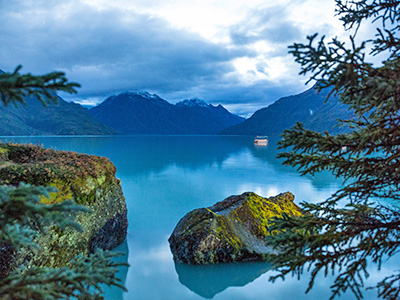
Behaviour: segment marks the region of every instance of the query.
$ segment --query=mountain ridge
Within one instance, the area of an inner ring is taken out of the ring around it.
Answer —
[[[179,102],[175,104],[175,106],[182,107],[186,106],[190,107],[194,107],[198,106],[203,107],[209,107],[213,106],[214,107],[212,104],[208,104],[203,100],[197,98],[194,98],[190,99],[186,99]]]
[[[232,114],[220,105],[216,107],[199,99],[184,100],[174,105],[156,95],[145,92],[126,92],[116,95],[110,96],[97,106],[89,110],[92,116],[116,131],[121,134],[176,134],[180,135],[195,134],[216,134],[223,129],[241,122],[245,119]]]
[[[242,123],[223,130],[218,134],[227,135],[277,135],[282,134],[283,130],[291,128],[297,122],[303,122],[305,128],[321,132],[328,131],[333,134],[347,132],[348,128],[335,126],[338,124],[337,119],[346,119],[351,118],[352,114],[348,109],[348,107],[340,102],[336,96],[332,96],[327,100],[330,90],[326,89],[319,92],[313,87],[301,93],[281,98],[270,105],[257,111],[249,118]]]
[[[30,135],[114,135],[116,132],[93,118],[89,113],[87,109],[76,103],[69,103],[57,96],[58,104],[50,103],[46,107],[37,99],[33,97],[25,97],[26,105],[21,104],[4,106],[0,104],[0,119],[4,120],[0,126],[0,135],[5,136]]]

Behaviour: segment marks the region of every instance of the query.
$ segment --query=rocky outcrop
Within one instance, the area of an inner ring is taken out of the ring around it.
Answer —
[[[50,197],[43,196],[41,200],[44,203],[55,203],[70,199],[81,205],[89,208],[89,212],[79,212],[76,219],[82,228],[82,232],[71,229],[50,228],[36,238],[35,242],[40,246],[39,250],[29,254],[29,263],[50,267],[59,267],[65,265],[78,254],[86,255],[96,250],[96,248],[111,249],[125,241],[128,226],[126,202],[119,181],[115,176],[116,170],[114,166],[107,158],[69,152],[52,150],[32,145],[8,144],[0,144],[0,184],[16,185],[21,182],[29,183],[35,185],[53,186],[57,191],[50,193]],[[18,253],[20,257],[25,253]]]
[[[267,228],[271,223],[271,218],[280,216],[284,213],[291,215],[301,215],[300,208],[293,203],[294,195],[288,192],[269,198],[261,197],[254,193],[248,192],[241,195],[229,197],[211,207],[196,209],[188,213],[180,220],[169,239],[170,246],[175,262],[191,264],[205,264],[247,261],[263,261],[264,254],[276,251],[266,246],[264,241],[271,234]]]

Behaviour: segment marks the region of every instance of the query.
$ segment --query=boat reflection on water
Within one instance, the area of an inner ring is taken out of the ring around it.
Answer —
[[[256,136],[254,139],[254,144],[258,146],[267,146],[268,144],[268,136]]]
[[[248,284],[256,279],[269,270],[270,266],[269,264],[264,262],[256,263],[239,263],[225,264],[203,265],[190,265],[175,262],[175,269],[179,277],[179,281],[190,290],[200,296],[208,299],[212,299],[216,295],[221,292],[230,287],[240,287]]]

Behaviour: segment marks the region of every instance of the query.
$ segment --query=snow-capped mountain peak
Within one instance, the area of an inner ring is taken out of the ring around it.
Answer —
[[[176,106],[181,107],[185,107],[183,106],[190,107],[209,107],[209,104],[208,104],[204,101],[196,98],[192,98],[192,99],[180,101],[181,102],[176,103]]]
[[[140,96],[147,99],[160,99],[160,97],[158,95],[154,94],[150,94],[149,92],[145,91],[135,91],[133,92],[128,92],[127,94],[130,96]]]

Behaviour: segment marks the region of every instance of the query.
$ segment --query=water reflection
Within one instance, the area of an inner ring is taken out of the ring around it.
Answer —
[[[253,281],[269,270],[269,264],[265,263],[252,263],[230,264],[200,265],[190,265],[178,263],[175,263],[175,269],[179,277],[179,282],[198,295],[211,300],[216,295],[229,287],[242,287]]]
[[[219,165],[231,155],[240,151],[246,149],[247,141],[252,141],[247,137],[209,136],[116,136],[94,137],[67,136],[69,137],[5,137],[1,140],[5,142],[11,141],[17,142],[38,144],[57,149],[62,150],[74,151],[108,157],[117,167],[119,176],[129,176],[161,172],[172,165],[178,166],[194,170],[212,165]]]
[[[172,166],[176,166],[195,171],[210,166],[221,167],[229,158],[249,150],[253,159],[256,158],[261,163],[268,163],[276,172],[297,175],[297,169],[282,165],[282,160],[275,159],[278,152],[276,145],[280,138],[279,136],[271,136],[266,146],[259,146],[254,144],[254,138],[250,136],[127,136],[85,137],[68,136],[70,137],[4,137],[1,141],[9,141],[39,144],[61,150],[74,151],[108,157],[118,168],[118,176],[127,177],[160,173]],[[328,172],[324,172],[313,176],[306,176],[317,189],[324,189],[329,188],[340,181]]]
[[[305,200],[315,202],[325,199],[341,186],[330,177],[322,177],[319,183],[315,178],[302,177],[292,168],[281,166],[281,162],[276,160],[275,139],[271,138],[268,147],[254,147],[253,137],[198,136],[194,137],[180,136],[165,136],[161,137],[147,136],[115,137],[31,137],[18,139],[18,141],[36,143],[62,150],[68,150],[108,157],[116,166],[127,203],[129,224],[127,242],[115,250],[127,253],[122,259],[127,259],[131,267],[127,269],[122,268],[118,275],[125,283],[129,291],[125,294],[114,288],[107,290],[106,300],[133,299],[148,300],[197,300],[207,298],[222,300],[265,299],[271,300],[298,299],[321,299],[321,295],[329,289],[330,282],[322,280],[313,290],[311,295],[303,295],[308,283],[308,277],[302,282],[290,279],[272,284],[268,282],[268,264],[244,264],[207,266],[180,266],[174,265],[167,240],[180,218],[192,209],[211,206],[231,195],[237,195],[247,191],[253,191],[263,196],[270,196],[287,191],[294,192],[296,204]]]
[[[114,249],[113,248],[113,252],[120,253],[121,255],[115,258],[114,261],[118,263],[128,263],[129,253],[129,249],[127,241],[125,240],[126,241]],[[106,298],[109,299],[118,300],[122,300],[124,296],[124,292],[121,288],[114,286],[109,287],[105,286],[103,288]],[[121,266],[120,268],[119,266],[116,276],[120,280],[119,284],[123,285],[121,286],[126,286],[126,281],[129,268],[130,267]]]
[[[262,161],[268,162],[268,164],[272,165],[277,171],[281,172],[294,174],[298,174],[297,169],[292,167],[282,165],[283,159],[277,159],[276,157],[278,153],[286,151],[286,150],[277,149],[277,144],[281,138],[278,136],[272,136],[269,140],[269,142],[267,146],[260,147],[255,145],[250,147],[247,143],[248,150],[249,149],[254,157]],[[324,172],[318,173],[313,176],[307,175],[304,177],[309,179],[314,187],[320,190],[326,189],[342,183],[342,179],[338,179],[329,172]]]

